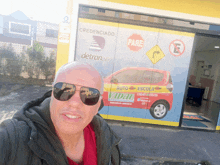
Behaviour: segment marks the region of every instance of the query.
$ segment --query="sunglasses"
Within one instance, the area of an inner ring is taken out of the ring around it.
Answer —
[[[53,94],[56,99],[60,101],[66,101],[70,99],[75,93],[76,89],[76,86],[74,84],[70,84],[63,82],[57,82],[53,87]],[[86,105],[92,105],[90,106],[97,104],[97,101],[98,103],[100,97],[100,93],[99,90],[95,89],[96,88],[84,87],[84,86],[80,88],[80,97],[82,102]]]

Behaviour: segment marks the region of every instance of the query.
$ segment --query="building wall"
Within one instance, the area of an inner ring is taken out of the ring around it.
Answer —
[[[218,64],[220,60],[219,53],[220,55],[220,51],[204,51],[200,52],[196,52],[195,55],[195,61],[197,64],[197,61],[202,61],[206,62],[204,64],[204,69],[208,69],[208,65],[212,65],[210,76],[207,78],[214,80],[215,80],[216,77],[215,72]],[[202,78],[206,78],[208,77],[203,74],[199,76]],[[195,76],[195,71],[194,74]]]
[[[3,32],[3,16],[0,15],[0,34],[4,33]]]
[[[195,54],[192,63],[193,64],[191,69],[190,74],[189,82],[193,85],[199,85],[200,82],[202,88],[203,87],[209,87],[209,90],[208,99],[211,99],[212,92],[214,89],[214,84],[217,79],[216,70],[218,67],[220,60],[220,56],[219,58],[220,51],[202,51],[200,52],[195,52]],[[197,65],[198,61],[204,61],[204,64],[202,69],[201,71],[203,72],[199,73],[198,70]],[[210,74],[209,76],[205,76],[204,73],[204,71],[206,68],[207,70],[209,65],[212,65],[212,67],[210,70]]]
[[[18,38],[22,39],[31,40],[31,38],[35,39],[36,37],[36,30],[37,22],[35,21],[29,20],[31,19],[27,20],[20,20],[17,18],[15,18],[10,15],[8,16],[4,16],[3,21],[4,26],[3,33],[4,36],[12,38]],[[23,25],[29,26],[30,28],[29,34],[25,34],[13,32],[11,32],[10,27],[11,23],[13,23]]]
[[[27,50],[31,45],[34,41],[38,41],[40,44],[44,46],[45,56],[49,56],[52,51],[56,51],[57,45],[57,36],[53,37],[49,36],[49,38],[46,33],[46,29],[49,29],[54,30],[58,32],[59,26],[58,24],[54,24],[46,22],[42,22],[30,20],[24,13],[20,11],[16,11],[10,15],[4,16],[0,15],[0,47],[5,46],[11,45],[16,53],[18,55],[22,53],[26,53]],[[12,33],[10,32],[10,28],[9,26],[10,22],[21,23],[21,24],[30,25],[31,27],[30,35],[25,35]]]
[[[52,24],[44,22],[38,22],[37,24],[37,28],[36,41],[44,43],[47,43],[57,45],[57,37],[59,36],[53,37],[48,37],[46,34],[46,30],[49,29],[57,31],[57,35],[58,34],[58,30],[59,28],[58,24]]]

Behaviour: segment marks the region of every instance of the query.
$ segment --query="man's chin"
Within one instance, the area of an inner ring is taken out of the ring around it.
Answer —
[[[71,135],[83,132],[84,128],[90,123],[84,121],[82,118],[74,119],[70,119],[66,116],[60,116],[62,117],[54,121],[53,123],[57,133],[60,134],[67,134]]]
[[[75,135],[79,133],[83,132],[83,128],[76,125],[66,125],[65,127],[63,126],[59,126],[55,128],[58,135],[59,134],[63,134],[64,136],[64,134],[68,135],[72,136],[70,135]]]

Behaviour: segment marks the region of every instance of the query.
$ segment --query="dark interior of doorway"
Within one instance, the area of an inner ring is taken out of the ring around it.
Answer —
[[[184,109],[182,117],[182,122],[181,127],[210,130],[215,130],[217,124],[219,113],[220,106],[220,102],[219,95],[216,93],[220,92],[219,85],[217,85],[220,78],[220,38],[211,36],[204,36],[196,35],[195,40],[195,52],[191,60],[191,65],[189,70],[188,87],[186,91],[186,96],[184,102]]]

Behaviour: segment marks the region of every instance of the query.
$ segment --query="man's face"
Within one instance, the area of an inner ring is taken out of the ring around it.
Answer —
[[[72,134],[81,132],[91,121],[93,119],[94,115],[96,115],[101,102],[101,99],[99,99],[98,103],[92,106],[85,105],[81,100],[80,97],[80,89],[82,86],[94,88],[98,89],[100,91],[101,87],[101,83],[100,78],[97,72],[91,71],[87,68],[83,69],[70,69],[64,72],[59,74],[56,80],[55,84],[58,82],[65,82],[70,84],[74,84],[76,87],[76,91],[75,93],[69,100],[65,101],[60,101],[55,98],[54,97],[52,93],[52,95],[50,105],[50,112],[51,118],[57,132],[59,133]]]

